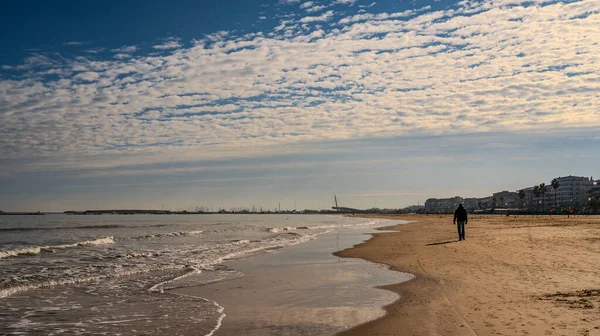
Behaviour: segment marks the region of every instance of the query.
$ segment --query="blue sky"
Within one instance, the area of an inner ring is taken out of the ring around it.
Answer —
[[[482,197],[501,190],[515,190],[565,175],[600,176],[600,76],[600,4],[597,0],[373,1],[336,0],[328,1],[227,1],[214,2],[196,1],[59,2],[32,2],[6,5],[0,16],[0,191],[0,210],[49,211],[96,208],[154,208],[235,207],[294,208],[330,208],[334,192],[346,207],[401,207],[424,202],[427,197]]]

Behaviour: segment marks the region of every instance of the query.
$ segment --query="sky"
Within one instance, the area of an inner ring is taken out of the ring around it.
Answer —
[[[412,0],[313,0],[129,1],[21,1],[3,5],[0,18],[0,211],[52,211],[127,208],[182,210],[232,208],[330,209],[335,193],[341,206],[361,208],[398,208],[423,203],[429,197],[484,197],[501,190],[513,191],[568,175],[600,177],[600,2],[596,0]]]

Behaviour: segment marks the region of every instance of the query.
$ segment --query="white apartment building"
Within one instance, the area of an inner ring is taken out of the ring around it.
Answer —
[[[559,186],[557,190],[556,197],[557,206],[560,207],[567,207],[565,206],[577,207],[586,205],[588,200],[588,193],[594,186],[594,181],[592,178],[573,176],[570,175],[565,177],[558,177]],[[554,195],[551,195],[552,199],[554,203]]]
[[[425,212],[450,212],[457,208],[459,203],[463,203],[468,210],[473,210],[480,209],[484,210],[493,208],[524,209],[544,211],[550,211],[556,207],[555,211],[559,211],[567,207],[577,208],[586,206],[590,197],[600,195],[600,180],[594,181],[592,177],[568,176],[558,178],[559,187],[555,189],[552,187],[550,182],[545,185],[545,192],[537,198],[533,192],[534,187],[523,188],[525,196],[522,200],[517,192],[513,192],[505,191],[497,192],[490,196],[482,198],[462,198],[458,196],[451,198],[438,199],[432,198],[428,199],[425,203]]]

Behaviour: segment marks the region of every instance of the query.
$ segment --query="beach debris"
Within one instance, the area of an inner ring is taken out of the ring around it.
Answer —
[[[539,298],[541,300],[552,300],[555,304],[560,305],[565,305],[570,308],[575,309],[592,309],[600,306],[600,289],[587,289],[585,290],[569,292],[560,292],[549,294],[544,295]]]

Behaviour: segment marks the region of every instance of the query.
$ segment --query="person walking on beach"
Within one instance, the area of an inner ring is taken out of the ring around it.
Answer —
[[[468,217],[466,209],[464,208],[462,202],[455,211],[453,220],[454,224],[457,224],[458,233],[459,237],[459,241],[461,240],[465,240],[465,225],[466,225],[468,221]]]

